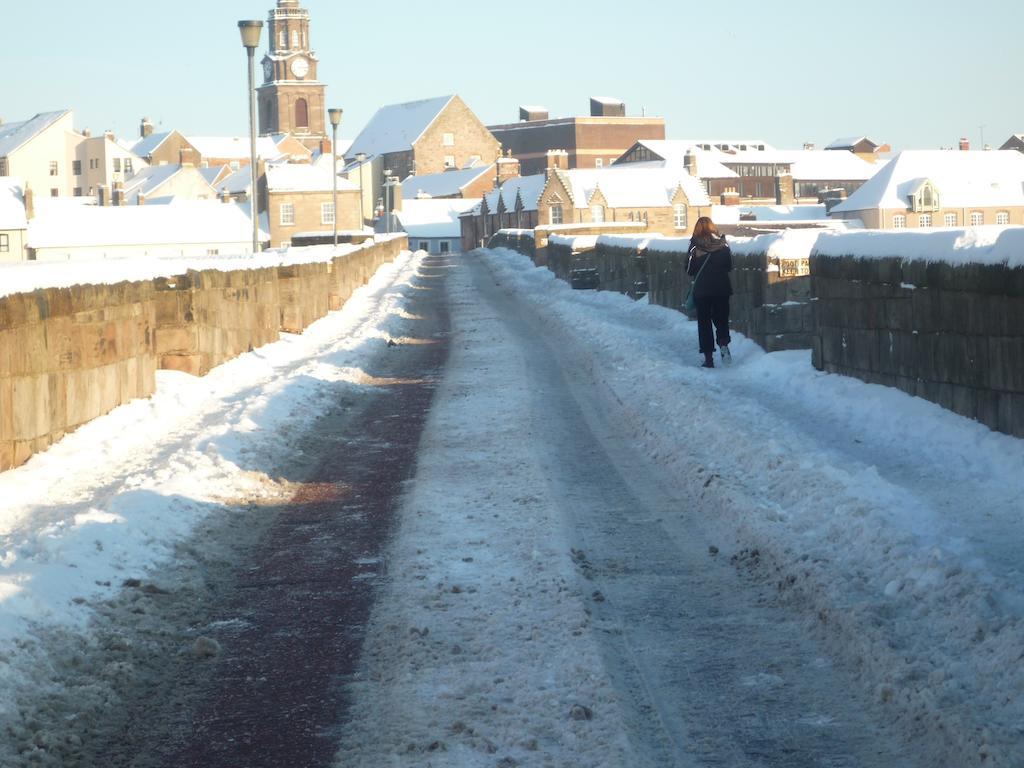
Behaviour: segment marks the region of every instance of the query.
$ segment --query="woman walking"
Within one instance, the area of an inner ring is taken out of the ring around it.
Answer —
[[[732,268],[732,254],[724,236],[720,234],[709,217],[700,217],[696,223],[690,242],[687,272],[694,280],[692,290],[697,314],[699,350],[705,357],[701,367],[714,368],[715,340],[720,350],[723,363],[731,362],[729,325],[729,307],[732,288],[729,273]]]

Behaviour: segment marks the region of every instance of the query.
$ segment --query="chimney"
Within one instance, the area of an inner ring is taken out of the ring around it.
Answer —
[[[519,111],[519,117],[520,121],[543,121],[549,119],[549,112],[547,108],[538,106],[520,106]]]
[[[402,210],[402,204],[403,200],[402,195],[402,186],[399,182],[392,186],[391,198],[392,206],[392,211],[399,214]]]
[[[146,196],[144,191],[140,190],[137,195],[137,205],[141,206],[145,205],[146,201]]]
[[[143,117],[140,126],[140,138],[146,138],[154,132],[154,127],[148,117]]]
[[[591,116],[596,117],[624,117],[626,113],[625,108],[625,104],[621,100],[609,97],[592,97],[590,100],[590,106]]]
[[[803,147],[804,151],[814,151],[816,147],[814,143],[812,142],[804,142]]]
[[[794,180],[791,172],[784,171],[777,174],[775,181],[775,191],[776,205],[792,205],[796,204],[795,188]]]
[[[964,151],[968,151],[970,148],[970,144],[969,139],[965,137],[961,137],[959,141],[959,150]]]
[[[91,138],[92,134],[91,130],[88,128],[84,128],[82,132],[82,136],[85,138]]]
[[[195,166],[195,161],[194,157],[195,153],[193,148],[183,147],[179,149],[179,164],[182,166]]]
[[[111,204],[114,206],[120,206],[124,203],[123,182],[116,180],[112,182],[111,189]]]
[[[729,188],[720,194],[720,201],[723,206],[735,206],[739,205],[739,193],[733,188]]]
[[[684,168],[689,175],[694,177],[698,176],[697,160],[696,155],[692,148],[689,148],[684,157]]]
[[[26,219],[31,220],[34,216],[34,192],[27,182],[24,189],[24,202]]]
[[[219,200],[223,203],[227,203],[231,202],[231,198],[226,186],[221,188],[218,194]]]
[[[108,129],[104,131],[104,138],[113,141],[115,137],[114,138],[114,133],[110,130]]]
[[[547,150],[546,157],[546,176],[550,176],[553,171],[558,169],[562,170],[566,170],[568,166],[568,151],[559,149]]]
[[[521,173],[520,161],[516,158],[509,156],[497,158],[497,182],[499,186],[509,179],[519,177]]]
[[[110,190],[108,186],[100,184],[97,188],[97,195],[98,205],[101,207],[106,207],[110,205]]]

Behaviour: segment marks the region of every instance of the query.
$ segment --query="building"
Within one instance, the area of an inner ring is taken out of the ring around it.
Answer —
[[[280,163],[267,165],[261,181],[261,210],[267,211],[269,231],[272,247],[289,247],[294,238],[304,238],[333,233],[335,225],[335,211],[333,199],[332,171],[329,165]],[[359,216],[359,190],[358,185],[340,176],[337,180],[337,228],[339,232],[362,232]]]
[[[480,199],[454,198],[446,199],[420,199],[404,200],[400,211],[396,211],[395,217],[400,231],[407,232],[410,250],[422,250],[432,254],[443,254],[460,250],[461,234],[460,216],[479,205]]]
[[[19,178],[27,189],[31,189],[39,196],[70,196],[81,186],[82,170],[78,161],[78,148],[84,137],[73,129],[73,114],[71,109],[37,114],[26,121],[11,123],[0,123],[0,177],[9,176]]]
[[[996,225],[1024,225],[1024,154],[1014,151],[978,151],[930,150],[926,151],[903,151],[881,168],[878,173],[842,203],[832,208],[830,215],[835,218],[861,221],[865,227],[873,229],[891,229]]]
[[[150,165],[199,165],[201,159],[198,150],[185,136],[175,129],[163,132],[151,132],[151,126],[144,119],[142,131],[143,135],[131,147],[132,152]]]
[[[248,206],[214,201],[187,201],[166,205],[98,206],[71,199],[40,199],[36,205],[35,216],[29,220],[27,245],[30,259],[42,261],[90,260],[116,258],[162,257],[200,257],[222,254],[244,254],[252,252],[252,224]],[[265,220],[260,237],[264,243],[267,239]]]
[[[1024,134],[1014,134],[998,149],[1003,150],[1015,150],[1020,152],[1024,152]]]
[[[217,190],[203,172],[213,170],[218,176],[222,172],[218,169],[199,169],[190,165],[158,165],[145,168],[122,185],[115,184],[108,197],[106,189],[100,194],[100,204],[126,205],[139,205],[178,200],[212,200],[218,197]]]
[[[84,133],[82,141],[78,145],[73,170],[76,181],[73,191],[74,196],[95,196],[101,187],[108,187],[117,182],[124,182],[131,179],[138,171],[148,167],[148,163],[133,152],[131,146],[120,141],[109,131],[102,135],[94,137]]]
[[[277,6],[268,13],[268,52],[262,59],[264,82],[257,89],[259,133],[263,135],[290,134],[311,150],[324,151],[330,144],[326,131],[326,112],[325,85],[317,80],[318,57],[311,48],[309,11],[300,7],[298,0],[277,0]]]
[[[408,176],[402,183],[402,197],[406,200],[421,198],[474,198],[479,201],[483,194],[495,188],[497,168],[496,163],[482,164],[468,168],[433,174]]]
[[[411,175],[426,176],[456,169],[473,168],[493,162],[500,156],[500,144],[458,95],[440,97],[386,106],[378,110],[353,141],[345,155],[347,161],[356,161],[359,156],[370,160],[374,171],[368,180],[368,193],[374,201],[385,202],[381,193],[386,176],[404,180]]]
[[[26,242],[28,225],[24,187],[22,181],[9,177],[0,177],[0,263],[22,261],[27,258]]]
[[[568,168],[599,168],[611,164],[640,139],[661,140],[665,138],[665,123],[662,117],[627,117],[624,103],[619,100],[606,97],[591,98],[590,116],[551,119],[544,107],[520,107],[520,122],[489,126],[491,133],[511,155],[520,161],[522,174],[529,175],[544,172],[547,162],[547,152],[554,149],[563,150],[567,153]]]
[[[876,142],[865,136],[854,136],[836,139],[826,146],[826,151],[850,151],[868,162],[875,162],[892,151],[890,145]]]
[[[197,164],[201,167],[228,166],[233,172],[249,166],[251,161],[251,141],[249,137],[206,137],[188,136],[187,140],[196,152]],[[256,146],[257,158],[270,162],[288,162],[309,163],[312,157],[312,151],[297,139],[286,133],[257,137]]]

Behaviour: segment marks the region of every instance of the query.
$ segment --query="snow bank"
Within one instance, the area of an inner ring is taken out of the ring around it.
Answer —
[[[549,238],[549,244],[565,246],[575,249],[593,249],[597,244],[599,237],[598,235],[590,235],[572,236],[556,235]]]
[[[1024,227],[992,226],[946,229],[931,231],[865,231],[842,233],[822,232],[813,249],[816,254],[825,256],[888,257],[946,263],[951,265],[978,264],[1003,264],[1013,268],[1024,266]]]

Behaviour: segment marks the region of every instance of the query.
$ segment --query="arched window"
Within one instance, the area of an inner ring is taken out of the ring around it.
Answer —
[[[299,34],[298,30],[292,30],[292,48],[297,49],[300,47],[299,42]]]
[[[295,104],[295,127],[300,128],[309,128],[308,104],[305,99],[299,98]]]
[[[286,31],[282,29],[279,34],[279,50],[283,50],[287,48],[287,35]]]

